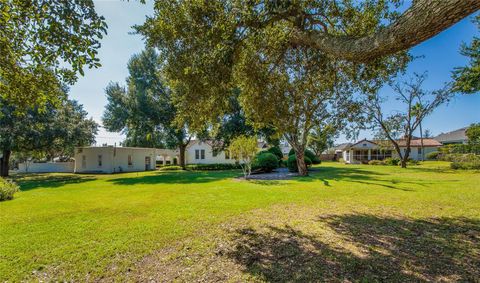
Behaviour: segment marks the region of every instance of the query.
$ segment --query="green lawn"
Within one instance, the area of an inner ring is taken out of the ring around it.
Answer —
[[[118,279],[137,281],[155,280],[160,281],[244,281],[344,281],[474,281],[480,279],[480,173],[476,171],[452,171],[444,162],[427,162],[422,165],[404,169],[389,166],[347,165],[332,163],[322,164],[308,177],[285,181],[241,181],[233,178],[241,172],[158,172],[99,175],[46,174],[17,177],[22,190],[13,201],[0,202],[0,281],[39,280],[111,281]]]

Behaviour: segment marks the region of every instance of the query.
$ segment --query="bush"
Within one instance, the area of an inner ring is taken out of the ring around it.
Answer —
[[[164,171],[168,171],[183,170],[181,166],[171,165],[165,165],[167,166],[160,167],[160,169],[158,170]]]
[[[420,162],[417,160],[409,158],[407,161],[407,164],[410,165],[418,165]]]
[[[448,159],[452,160],[451,167],[453,169],[474,170],[480,170],[480,155],[470,154],[450,154]]]
[[[396,158],[386,158],[384,161],[384,163],[385,165],[396,166],[400,164],[400,159]]]
[[[298,169],[296,157],[295,155],[290,155],[287,161],[287,166],[290,172],[298,172]],[[312,163],[311,159],[309,157],[305,156],[304,159],[307,166],[307,167],[311,165]]]
[[[437,160],[439,156],[439,152],[437,151],[433,152],[431,152],[427,154],[426,155],[426,159],[431,160]]]
[[[345,163],[345,160],[343,158],[339,158],[338,161],[341,163]]]
[[[271,172],[271,171],[279,166],[279,161],[277,157],[273,154],[269,152],[260,152],[255,158],[255,159],[252,165],[252,169],[255,170],[260,170],[264,172]]]
[[[320,158],[316,156],[313,152],[307,149],[304,152],[305,157],[307,157],[311,160],[312,164],[320,164],[321,162]],[[295,155],[295,152],[293,148],[289,151],[289,156],[294,155]]]
[[[241,169],[241,167],[239,164],[219,163],[215,163],[213,164],[190,164],[186,166],[187,171],[188,170],[197,171],[208,170],[206,171],[224,170]]]
[[[13,199],[15,193],[19,191],[19,189],[18,185],[13,182],[0,178],[0,201],[10,200]]]
[[[275,155],[278,159],[278,160],[282,160],[283,156],[283,154],[280,148],[275,146],[270,148],[269,147],[268,152],[269,152]]]
[[[380,160],[371,160],[367,163],[370,165],[385,165],[384,161]]]

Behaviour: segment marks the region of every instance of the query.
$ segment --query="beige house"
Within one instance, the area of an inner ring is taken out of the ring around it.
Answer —
[[[386,141],[375,142],[364,139],[356,143],[343,145],[342,152],[342,157],[345,163],[353,164],[366,163],[371,160],[382,160],[386,158],[398,157],[398,155],[392,146],[386,146]],[[430,152],[438,151],[438,148],[443,144],[433,139],[423,139],[424,151],[422,155],[421,139],[413,139],[410,143],[411,150],[409,157],[414,160],[422,160],[422,156],[426,156]],[[400,140],[399,142],[400,150],[404,153],[406,150],[406,140]]]
[[[155,170],[155,163],[157,155],[157,150],[153,148],[120,147],[108,146],[103,146],[101,147],[80,147],[75,149],[75,173],[106,173],[129,172]]]

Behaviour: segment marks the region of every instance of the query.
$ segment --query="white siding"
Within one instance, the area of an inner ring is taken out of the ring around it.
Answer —
[[[186,152],[186,164],[203,164],[226,163],[235,163],[235,160],[231,158],[226,160],[224,151],[218,152],[216,156],[213,156],[213,152],[212,148],[209,144],[205,142],[196,141],[187,147]],[[194,151],[199,150],[199,156],[203,149],[205,153],[205,158],[202,160],[200,155],[198,160]]]

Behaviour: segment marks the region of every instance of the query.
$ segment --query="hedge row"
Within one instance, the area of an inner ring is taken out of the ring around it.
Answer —
[[[241,166],[238,164],[230,164],[216,163],[214,164],[192,164],[186,165],[186,169],[188,170],[199,171],[206,170],[210,171],[217,170],[226,170],[237,169],[241,169]]]

